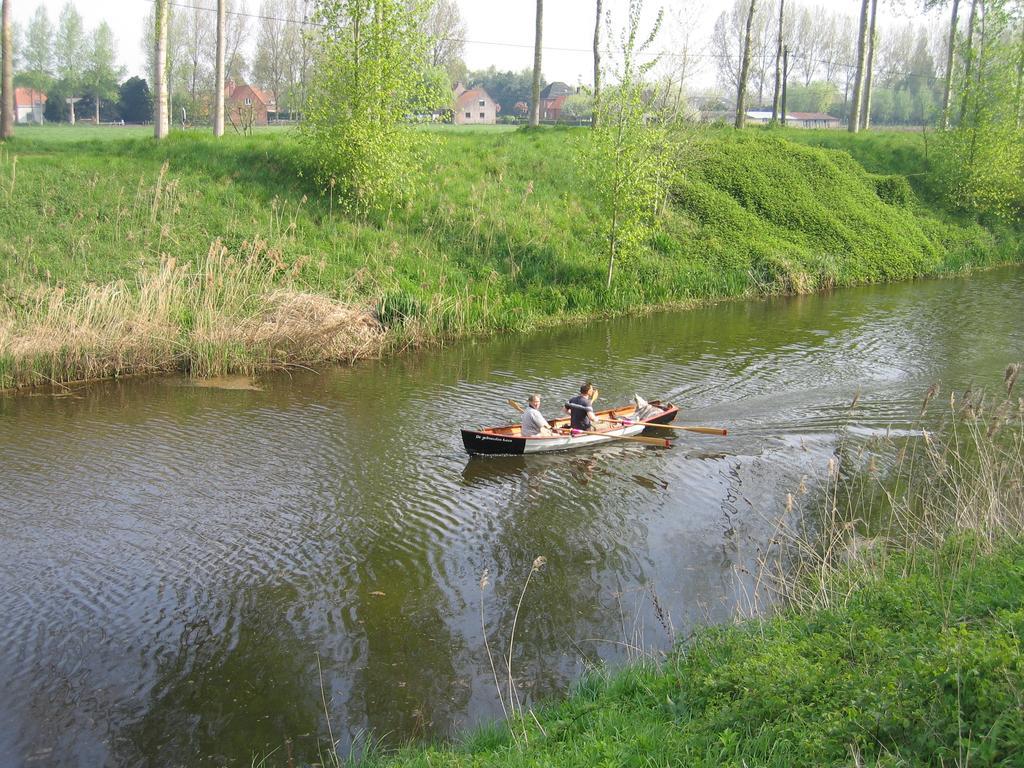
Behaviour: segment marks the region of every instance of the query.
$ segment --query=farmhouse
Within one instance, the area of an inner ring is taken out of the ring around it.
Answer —
[[[556,121],[560,119],[566,98],[575,93],[575,89],[563,82],[553,82],[546,86],[540,93],[540,120]]]
[[[15,113],[14,117],[16,123],[28,123],[43,124],[43,115],[47,98],[45,93],[31,88],[17,87],[14,92]]]
[[[500,107],[483,87],[478,87],[466,89],[461,83],[457,83],[453,90],[454,99],[453,120],[454,124],[495,124]]]
[[[271,114],[277,118],[277,106],[274,94],[244,83],[235,83],[230,81],[225,84],[225,115],[235,126],[264,126],[268,124]]]

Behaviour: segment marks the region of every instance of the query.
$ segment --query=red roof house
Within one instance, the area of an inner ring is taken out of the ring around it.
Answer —
[[[15,123],[30,123],[43,124],[43,114],[47,100],[45,92],[29,88],[17,87],[14,93]]]

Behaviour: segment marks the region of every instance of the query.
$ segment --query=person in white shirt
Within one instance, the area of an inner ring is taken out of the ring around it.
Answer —
[[[528,401],[528,406],[524,411],[522,415],[521,426],[521,432],[523,436],[528,437],[553,434],[551,427],[539,410],[540,404],[540,396],[537,394],[532,394]]]

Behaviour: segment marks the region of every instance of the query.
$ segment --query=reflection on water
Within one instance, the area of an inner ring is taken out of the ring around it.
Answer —
[[[532,583],[517,626],[513,665],[527,702],[562,691],[589,662],[622,660],[626,639],[667,648],[666,624],[685,633],[698,623],[726,618],[744,594],[743,572],[751,567],[790,491],[820,475],[845,428],[854,392],[860,392],[855,438],[910,427],[924,389],[938,378],[955,387],[996,381],[1006,362],[1024,357],[1020,315],[1024,273],[1006,270],[965,280],[909,284],[649,316],[462,345],[315,374],[263,376],[257,384],[199,387],[172,380],[113,383],[58,396],[0,400],[0,689],[0,753],[16,765],[250,765],[254,756],[272,752],[271,765],[313,759],[328,737],[322,697],[343,750],[368,729],[392,741],[436,737],[501,714],[482,637],[504,650],[520,591],[535,556],[546,555],[549,565]],[[729,427],[729,438],[681,434],[671,451],[624,443],[563,455],[470,459],[462,453],[458,429],[514,419],[504,401],[538,391],[547,403],[559,403],[586,377],[596,380],[607,402],[626,402],[635,392],[684,404],[683,422]],[[478,579],[487,568],[493,585],[482,595]]]

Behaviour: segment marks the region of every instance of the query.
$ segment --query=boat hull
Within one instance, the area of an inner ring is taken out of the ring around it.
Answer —
[[[670,423],[678,413],[678,408],[671,404],[663,404],[653,400],[650,404],[662,409],[661,413],[644,421],[595,432],[528,437],[515,434],[517,427],[496,427],[477,430],[461,430],[465,450],[472,455],[521,455],[578,449],[616,441],[616,437],[639,435],[646,427]],[[598,412],[599,417],[613,412],[620,413],[626,409],[613,409]],[[554,426],[560,426],[560,421],[555,421]]]

